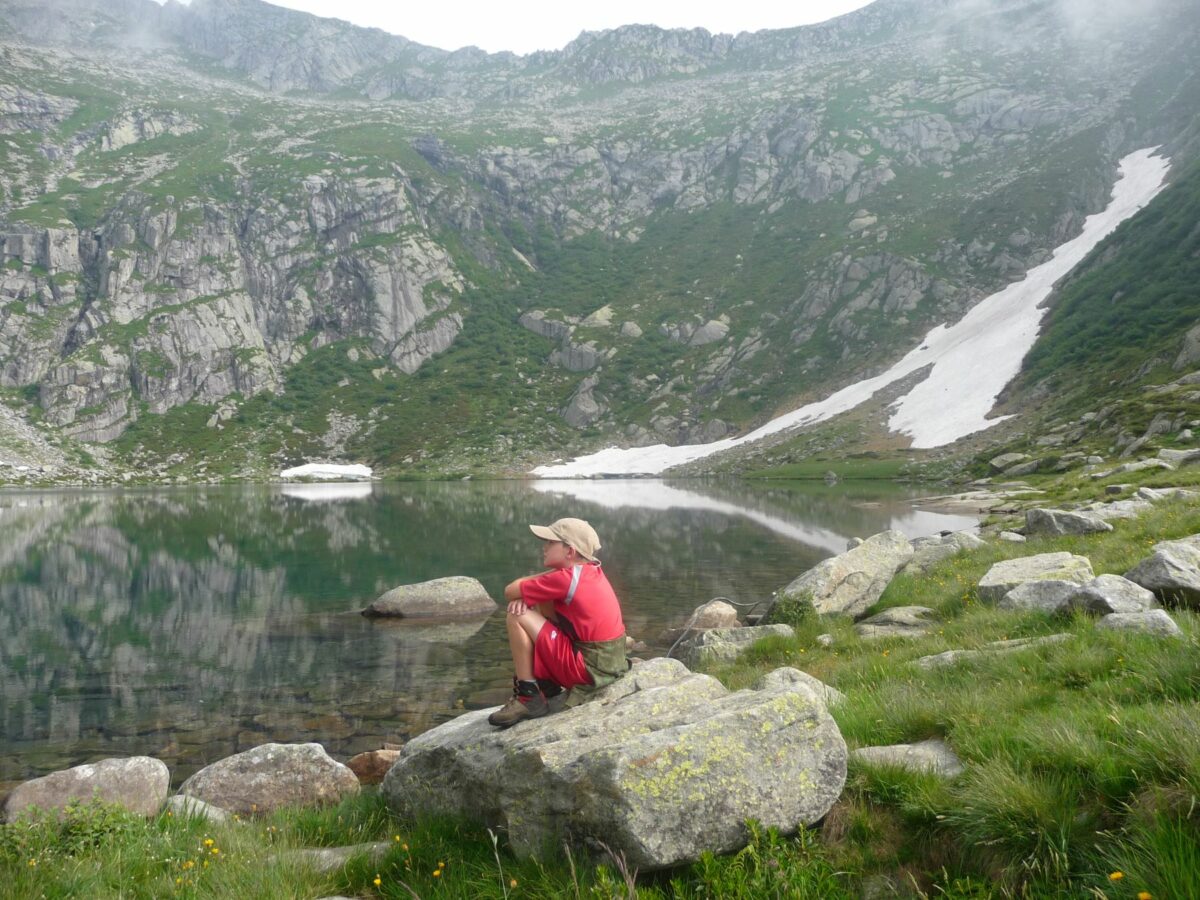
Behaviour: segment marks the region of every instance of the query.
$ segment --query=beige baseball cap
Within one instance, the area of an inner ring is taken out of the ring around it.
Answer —
[[[602,548],[597,534],[587,521],[576,518],[562,518],[548,526],[530,525],[530,529],[538,538],[548,541],[561,541],[573,547],[586,559],[596,561],[596,553]]]

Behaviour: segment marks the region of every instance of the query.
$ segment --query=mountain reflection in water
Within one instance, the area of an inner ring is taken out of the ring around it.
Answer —
[[[357,613],[369,600],[395,585],[457,574],[477,577],[496,598],[509,579],[538,570],[541,549],[525,526],[573,514],[589,519],[603,538],[606,570],[622,598],[629,633],[649,641],[714,595],[759,602],[820,559],[844,548],[846,539],[896,527],[911,535],[972,526],[974,518],[914,511],[907,494],[893,486],[608,481],[236,486],[94,492],[31,492],[0,496],[0,784],[105,756],[149,753],[169,763],[176,783],[203,764],[267,741],[317,740],[340,757],[421,732],[467,709],[501,701],[511,678],[502,614],[455,622],[371,621]]]

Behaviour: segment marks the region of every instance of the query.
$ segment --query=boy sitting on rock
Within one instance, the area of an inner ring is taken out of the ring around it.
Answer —
[[[609,684],[626,672],[625,631],[619,602],[596,557],[601,545],[595,530],[584,520],[565,517],[548,526],[528,526],[543,543],[543,560],[548,572],[515,580],[505,588],[507,632],[515,669],[514,694],[507,704],[489,717],[489,724],[506,728],[524,719],[540,717],[564,707],[572,687],[584,692]]]

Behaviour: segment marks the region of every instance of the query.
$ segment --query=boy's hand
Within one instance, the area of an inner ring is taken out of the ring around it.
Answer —
[[[528,606],[522,599],[518,599],[509,602],[507,609],[509,614],[519,617],[528,611]]]

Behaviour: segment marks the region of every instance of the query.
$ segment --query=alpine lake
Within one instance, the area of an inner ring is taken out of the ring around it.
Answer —
[[[104,757],[149,754],[169,764],[176,784],[204,765],[265,742],[318,741],[337,758],[408,739],[462,712],[503,702],[512,687],[502,606],[489,616],[465,620],[367,620],[360,609],[393,586],[451,575],[474,576],[498,599],[508,580],[540,570],[540,544],[526,526],[572,515],[590,520],[604,543],[601,559],[623,605],[628,633],[651,646],[644,656],[665,654],[664,630],[683,625],[695,607],[715,597],[729,598],[747,612],[821,559],[845,550],[847,539],[895,528],[911,537],[973,526],[976,517],[923,511],[912,504],[917,491],[885,482],[810,482],[680,481],[632,480],[244,485],[90,491],[3,491],[0,497],[0,790],[15,782]]]

